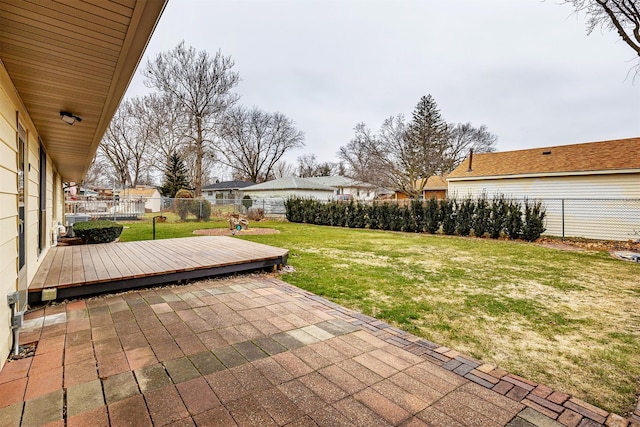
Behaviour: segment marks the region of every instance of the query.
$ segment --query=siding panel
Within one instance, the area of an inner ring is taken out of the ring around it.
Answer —
[[[490,196],[500,193],[510,197],[519,198],[527,197],[544,199],[559,198],[640,198],[640,174],[621,174],[617,175],[600,175],[565,177],[505,179],[469,181],[449,181],[449,195],[463,197],[469,194],[475,197],[483,192]]]

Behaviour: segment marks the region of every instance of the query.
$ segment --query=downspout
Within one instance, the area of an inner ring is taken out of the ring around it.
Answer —
[[[11,328],[13,331],[13,354],[18,357],[19,351],[19,329],[22,325],[24,316],[24,312],[16,311],[16,306],[19,301],[19,292],[12,292],[7,295],[7,302],[11,309]]]

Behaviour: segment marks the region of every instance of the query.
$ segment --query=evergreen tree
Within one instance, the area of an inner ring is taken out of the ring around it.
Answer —
[[[429,95],[421,97],[412,114],[412,122],[410,123],[408,132],[409,137],[425,145],[440,142],[442,138],[447,136],[447,124],[443,118],[433,97]]]
[[[458,204],[458,208],[456,220],[456,231],[458,235],[463,236],[468,236],[470,233],[473,226],[473,221],[474,215],[476,208],[475,201],[468,197]]]
[[[164,197],[175,198],[176,193],[181,189],[189,189],[189,181],[186,167],[183,160],[178,154],[174,153],[169,157],[167,166],[165,170],[165,175],[163,185],[158,189]]]
[[[544,225],[544,220],[546,216],[546,209],[540,201],[531,202],[525,199],[525,221],[524,221],[522,237],[528,241],[536,241],[546,229]]]
[[[497,239],[504,230],[508,214],[509,206],[509,201],[502,195],[495,196],[491,203],[489,225],[488,230],[491,238]]]
[[[437,233],[440,228],[441,222],[441,217],[439,203],[433,196],[427,203],[425,210],[425,228],[428,233],[433,234]]]
[[[490,224],[491,206],[489,202],[487,201],[486,194],[483,193],[476,201],[476,207],[475,212],[473,218],[473,222],[472,226],[474,233],[475,237],[483,237],[485,233],[489,230]]]
[[[440,111],[434,99],[430,94],[422,97],[414,109],[411,122],[408,126],[406,134],[406,146],[408,157],[412,159],[411,164],[415,166],[415,176],[411,176],[413,184],[417,182],[417,186],[423,188],[415,188],[416,195],[421,194],[428,177],[442,172],[445,154],[449,146],[449,128]]]
[[[456,230],[456,221],[458,208],[457,203],[455,199],[443,199],[440,203],[440,216],[442,220],[442,225],[443,233],[447,235],[453,235]]]
[[[519,202],[514,200],[510,200],[508,204],[507,209],[507,215],[505,223],[505,231],[508,237],[513,240],[520,238],[522,234],[523,223],[521,206]]]
[[[424,232],[425,228],[424,202],[421,200],[412,200],[411,206],[413,219],[415,226],[414,232]]]

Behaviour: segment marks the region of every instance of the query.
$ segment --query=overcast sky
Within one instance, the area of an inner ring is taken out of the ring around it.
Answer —
[[[498,136],[497,150],[502,151],[640,136],[640,76],[633,81],[634,52],[613,33],[597,31],[587,37],[584,16],[576,16],[571,7],[552,0],[220,0],[216,1],[169,0],[141,64],[184,41],[188,46],[232,56],[242,80],[237,88],[243,105],[286,114],[305,134],[305,148],[288,154],[287,161],[294,164],[298,155],[313,153],[322,161],[337,161],[337,150],[353,137],[353,127],[360,121],[377,131],[385,118],[400,113],[409,116],[422,95],[432,94],[447,122],[470,122],[476,126],[485,125]],[[137,96],[148,92],[138,71],[126,96]]]

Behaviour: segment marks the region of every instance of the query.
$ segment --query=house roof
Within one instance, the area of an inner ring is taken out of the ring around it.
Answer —
[[[470,171],[468,157],[448,176],[449,180],[494,176],[505,176],[537,174],[570,174],[575,173],[632,170],[640,170],[640,138],[625,139],[595,142],[512,151],[473,154]]]
[[[446,179],[447,176],[435,175],[428,178],[423,188],[423,191],[442,190],[448,190],[448,185]],[[420,188],[424,180],[418,180],[415,187]]]
[[[130,188],[132,189],[127,189],[121,190],[121,194],[132,197],[153,197],[157,192],[159,195],[159,191],[155,188]]]
[[[211,190],[221,191],[224,190],[236,190],[244,188],[254,184],[251,182],[242,181],[238,180],[228,181],[220,182],[212,184],[202,187],[202,191]]]
[[[251,191],[280,190],[312,190],[329,191],[333,192],[335,189],[329,186],[314,182],[306,178],[290,177],[286,177],[284,178],[278,179],[246,187],[242,190],[246,192]]]
[[[312,182],[336,188],[341,187],[372,188],[377,187],[373,184],[372,184],[356,180],[348,177],[342,176],[318,176],[320,177],[315,177],[303,178]]]
[[[167,0],[143,0],[84,2],[32,2],[9,0],[0,0],[0,13],[2,17],[0,28],[0,60],[6,69],[15,88],[30,117],[21,117],[22,121],[31,120],[44,144],[47,153],[54,162],[64,181],[80,181],[86,173],[104,133],[123,96],[140,60]],[[60,119],[60,111],[66,111],[81,117],[82,121],[69,126]]]

